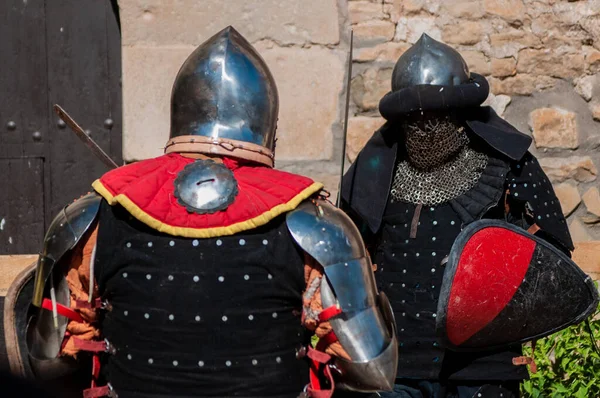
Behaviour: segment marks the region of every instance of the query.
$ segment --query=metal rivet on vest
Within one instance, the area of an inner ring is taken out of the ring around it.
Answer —
[[[198,276],[194,276],[193,279],[194,282],[198,282],[199,281],[199,277]]]
[[[122,275],[123,278],[127,278],[128,277],[128,273],[126,272],[125,271]]]
[[[64,129],[66,127],[66,123],[61,119],[58,119],[57,121],[57,125],[60,129]]]
[[[436,256],[436,252],[432,252],[432,256]]]
[[[433,273],[437,270],[434,268],[432,268],[431,271]]]
[[[127,242],[126,245],[127,248],[131,248],[131,243],[129,242]]]
[[[281,363],[282,361],[283,360],[279,357],[277,357],[276,360],[277,363]]]
[[[252,360],[252,365],[255,366],[258,364],[258,361],[255,359]]]
[[[402,272],[404,273],[407,273],[407,270],[405,269],[404,268]]]
[[[199,242],[196,238],[195,241],[194,239],[192,243],[193,245],[194,246],[198,246]]]
[[[434,318],[438,317],[437,316],[437,314],[433,313],[432,316]]]
[[[40,141],[42,139],[42,135],[41,132],[37,131],[35,131],[32,135],[33,140],[36,141]]]
[[[147,313],[145,313],[144,316],[145,319],[149,319],[150,315]]]
[[[224,282],[224,278],[225,279],[223,276],[219,276],[218,279],[219,282]]]
[[[240,239],[239,241],[239,245],[243,246],[244,244],[245,246],[246,241],[244,239]]]
[[[175,243],[172,239],[169,243],[169,246],[173,247],[175,244]]]
[[[153,362],[154,362],[152,358],[149,358],[148,361],[149,364],[153,364]]]
[[[416,317],[420,317],[420,314],[418,313],[416,313]]]
[[[275,311],[272,315],[273,318],[277,318],[278,316],[278,315]]]
[[[403,317],[407,315],[406,314],[404,311],[402,314]]]
[[[147,274],[146,277],[147,280],[151,280],[152,277],[151,274]]]
[[[433,221],[433,225],[437,225],[439,223],[437,221]]]
[[[124,316],[128,316],[128,311],[126,310],[124,311],[123,312]]]
[[[12,130],[11,131],[16,129],[16,123],[13,121],[9,121],[6,126],[8,130]]]
[[[250,279],[249,275],[245,274],[247,275],[244,275],[244,280],[246,280],[246,281]]]
[[[216,242],[217,247],[218,246],[221,246],[222,244],[222,240],[218,239]]]
[[[169,275],[168,278],[169,281],[173,281],[174,279],[173,275]]]
[[[225,363],[227,367],[230,367],[232,365],[231,361],[226,361],[226,363]]]
[[[268,274],[268,279],[272,279],[274,277],[270,274]]]
[[[173,366],[176,366],[174,367],[178,366],[178,362],[179,361],[175,360],[171,363],[173,363]]]
[[[172,314],[170,314],[168,318],[169,318],[169,320],[173,321],[174,319],[174,315]]]
[[[133,359],[132,358],[132,357],[129,353],[127,356],[128,361],[129,360]]]
[[[248,317],[248,318],[251,322],[254,318],[254,317],[251,313]]]
[[[152,247],[153,245],[153,243],[152,242],[148,242],[147,245],[148,247]]]
[[[226,322],[228,320],[227,316],[223,316],[222,319],[223,322]]]
[[[110,129],[113,127],[114,123],[112,119],[110,118],[106,118],[104,122],[104,126],[105,128]]]
[[[417,253],[415,254],[417,258],[418,257],[420,256],[420,253]]]
[[[199,361],[198,364],[199,367],[203,367],[205,365],[204,361]]]
[[[432,241],[436,241],[437,238],[436,237],[432,237]]]
[[[262,242],[262,244],[266,246],[267,244],[268,246],[268,240],[264,239]]]
[[[195,317],[195,321],[199,322],[201,319],[202,318],[198,315],[196,316]]]

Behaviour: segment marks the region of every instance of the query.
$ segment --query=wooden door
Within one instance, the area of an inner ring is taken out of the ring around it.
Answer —
[[[91,190],[90,184],[108,169],[92,155],[73,133],[52,111],[52,106],[57,103],[73,116],[117,163],[121,164],[121,54],[117,3],[105,0],[3,0],[0,4],[0,52],[3,62],[0,71],[0,254],[22,254],[39,252],[45,229],[61,208]]]

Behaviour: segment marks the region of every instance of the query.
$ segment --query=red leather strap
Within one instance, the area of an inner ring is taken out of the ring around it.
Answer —
[[[112,397],[115,396],[112,389],[107,385],[105,386],[98,387],[94,387],[84,390],[83,393],[83,397],[86,398]]]
[[[75,347],[83,351],[87,351],[96,353],[105,352],[110,352],[111,348],[110,344],[106,341],[85,340],[74,337],[73,336],[73,340]]]
[[[56,301],[57,313],[71,320],[78,322],[84,322],[84,321],[80,314],[72,309],[61,304]],[[42,303],[42,308],[47,309],[45,310],[53,311],[53,307],[51,299],[45,298]]]
[[[313,398],[331,398],[334,391],[334,381],[330,369],[327,365],[331,360],[331,356],[323,352],[316,350],[309,346],[307,355],[310,360],[310,385],[307,389],[309,396]],[[328,379],[332,389],[326,390],[322,389],[320,377],[322,374]]]
[[[322,311],[319,315],[319,321],[321,322],[325,322],[331,318],[338,315],[342,313],[342,311],[340,307],[334,305],[327,308]]]

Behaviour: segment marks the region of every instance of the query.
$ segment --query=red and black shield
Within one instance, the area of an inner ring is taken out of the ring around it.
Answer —
[[[598,304],[598,291],[593,282],[571,259],[547,242],[515,226],[504,222],[491,220],[481,220],[468,225],[457,238],[448,257],[438,305],[437,320],[437,331],[446,347],[455,350],[468,351],[494,349],[543,337],[582,321],[593,313]]]

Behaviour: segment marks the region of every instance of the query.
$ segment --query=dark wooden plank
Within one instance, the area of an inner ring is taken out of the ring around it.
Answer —
[[[0,53],[3,61],[0,70],[0,157],[35,156],[44,156],[44,143],[47,138],[47,92],[45,24],[44,0],[3,0],[0,4]],[[9,122],[15,122],[16,128],[11,130],[6,127]],[[33,132],[39,132],[41,140],[34,140]]]
[[[93,0],[46,0],[46,30],[48,57],[49,106],[57,102],[77,120],[80,125],[91,132],[91,136],[106,152],[110,152],[112,140],[121,140],[120,134],[107,129],[104,124],[110,113],[110,89],[107,29],[107,8],[111,8],[110,2]],[[70,130],[53,127],[50,149],[50,165],[51,185],[49,193],[50,207],[46,222],[67,203],[72,201],[90,190],[90,184],[108,170],[104,164],[94,157]]]
[[[0,160],[0,187],[2,187],[2,200],[0,200],[0,255],[7,254],[30,254],[39,252],[44,234],[44,205],[43,182],[44,163],[42,158],[10,158]]]

